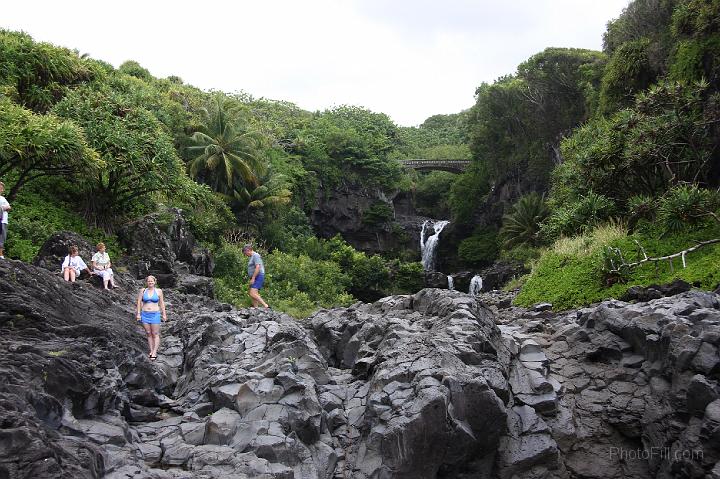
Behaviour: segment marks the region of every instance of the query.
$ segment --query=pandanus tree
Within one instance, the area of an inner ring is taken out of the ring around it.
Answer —
[[[104,166],[104,162],[99,158],[97,153],[89,146],[83,130],[73,122],[54,115],[39,115],[7,100],[0,100],[0,178],[10,179],[12,184],[7,195],[11,201],[24,185],[38,178],[53,176],[71,176],[81,174],[95,174]]]
[[[205,110],[206,123],[190,137],[192,145],[187,148],[191,158],[187,164],[190,175],[199,181],[208,185],[214,190],[225,195],[232,196],[237,186],[242,185],[252,187],[258,186],[256,172],[263,167],[260,154],[263,142],[262,136],[248,128],[241,112],[233,108],[228,101],[217,95],[210,109]]]

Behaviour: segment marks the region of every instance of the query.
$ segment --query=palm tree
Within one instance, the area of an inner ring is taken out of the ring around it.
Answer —
[[[194,156],[188,163],[189,174],[207,184],[216,191],[228,195],[232,195],[237,185],[255,185],[257,181],[256,172],[262,167],[259,154],[263,139],[259,134],[245,128],[241,119],[227,104],[220,95],[216,95],[212,113],[205,110],[206,123],[200,131],[196,131],[191,137],[193,145],[188,147],[188,152]]]
[[[258,177],[256,184],[252,185],[247,184],[235,189],[233,196],[234,204],[237,214],[244,214],[246,219],[246,226],[253,214],[266,210],[270,207],[284,205],[290,202],[292,193],[287,186],[287,179],[284,175],[276,174],[269,171]]]
[[[504,240],[504,247],[509,248],[524,244],[532,246],[537,246],[540,241],[539,235],[540,229],[540,224],[547,216],[549,212],[543,197],[534,192],[521,197],[513,206],[511,212],[503,217],[503,225],[500,232]]]

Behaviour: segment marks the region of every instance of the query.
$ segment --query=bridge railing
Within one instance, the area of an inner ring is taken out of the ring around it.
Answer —
[[[438,160],[416,159],[398,160],[405,166],[411,168],[428,168],[449,169],[464,170],[471,164],[470,160],[458,160],[454,159]]]

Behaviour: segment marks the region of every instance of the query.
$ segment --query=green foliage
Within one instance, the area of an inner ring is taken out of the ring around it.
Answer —
[[[631,230],[640,220],[653,220],[657,213],[657,204],[654,198],[646,195],[636,195],[628,199],[627,214]]]
[[[301,156],[306,169],[315,173],[324,188],[333,188],[345,182],[350,182],[368,187],[375,187],[391,190],[396,188],[401,181],[404,173],[402,167],[390,158],[393,151],[400,144],[397,128],[386,115],[355,107],[343,106],[317,114],[299,134],[302,140],[297,142],[293,150]]]
[[[396,294],[403,294],[414,293],[424,288],[424,270],[421,262],[404,262],[396,261],[391,266],[391,285],[389,293]]]
[[[313,236],[313,232],[308,219],[304,212],[295,206],[287,208],[283,208],[278,218],[274,221],[268,223],[264,223],[261,230],[262,236],[271,250],[282,250],[288,252],[296,252],[305,251],[305,242],[313,239],[317,242],[321,241]],[[310,257],[318,257],[311,254]]]
[[[546,205],[543,197],[534,192],[520,198],[513,206],[510,212],[503,217],[503,224],[500,233],[500,235],[503,240],[503,247],[509,249],[519,245],[539,246],[541,242],[540,235],[540,225],[548,215],[549,211]]]
[[[452,212],[454,221],[462,224],[470,223],[476,208],[490,191],[490,185],[488,175],[484,169],[483,165],[478,165],[472,167],[467,171],[458,176],[456,181],[451,185],[448,203]]]
[[[138,212],[148,208],[146,199],[156,193],[163,192],[169,195],[178,188],[184,177],[182,165],[176,153],[171,139],[163,126],[152,113],[136,103],[132,97],[103,84],[97,84],[90,87],[79,89],[69,94],[55,106],[54,111],[60,116],[71,119],[84,129],[90,146],[99,152],[104,164],[100,174],[89,176],[81,186],[86,189],[86,212],[96,225],[111,226],[115,218],[123,216],[132,211]]]
[[[59,231],[73,231],[88,239],[92,243],[105,242],[109,254],[115,259],[122,251],[115,236],[109,235],[98,229],[88,227],[82,216],[72,210],[72,204],[59,199],[58,195],[54,190],[58,188],[68,188],[69,184],[52,180],[41,180],[32,187],[27,188],[12,204],[6,248],[6,253],[9,257],[27,262],[31,262],[37,254],[40,248],[51,235]],[[87,262],[90,258],[84,258]]]
[[[675,261],[673,269],[666,261],[657,265],[647,263],[626,274],[626,282],[614,282],[608,287],[603,280],[602,269],[605,258],[603,252],[609,246],[620,249],[629,262],[640,258],[635,240],[639,242],[649,256],[661,256],[674,253],[693,245],[698,241],[720,236],[720,227],[713,227],[684,232],[663,238],[638,233],[625,237],[615,237],[608,241],[598,241],[592,246],[590,251],[581,253],[561,253],[551,249],[543,254],[515,301],[517,305],[528,306],[541,301],[551,302],[557,311],[587,305],[611,297],[620,298],[631,286],[647,286],[651,284],[664,284],[678,278],[706,289],[713,289],[720,281],[720,271],[717,267],[720,262],[720,245],[712,245],[687,255],[687,268],[683,269],[679,260]]]
[[[192,160],[188,161],[188,170],[191,176],[212,187],[214,191],[233,196],[234,191],[246,186],[254,189],[257,185],[257,174],[264,166],[260,158],[262,143],[262,137],[248,128],[246,118],[232,109],[231,103],[218,94],[207,112],[206,122],[201,129],[192,134],[192,145],[187,148]]]
[[[349,305],[354,299],[344,291],[349,284],[349,277],[342,272],[338,264],[332,261],[312,259],[306,255],[293,255],[277,251],[264,256],[266,268],[266,278],[265,287],[261,292],[264,298],[274,308],[285,312],[299,318],[306,317],[321,308]],[[219,299],[241,306],[248,306],[247,291],[249,287],[249,280],[246,269],[247,259],[242,253],[239,246],[225,244],[216,254],[216,268],[215,272]]]
[[[501,251],[500,257],[501,259],[517,261],[522,263],[528,265],[539,258],[541,254],[541,250],[538,248],[531,247],[523,243],[522,245],[516,246],[510,249],[505,249]]]
[[[421,174],[416,182],[415,193],[415,209],[421,215],[437,218],[448,218],[450,212],[449,201],[451,189],[453,185],[458,178],[457,174],[441,171],[433,171],[427,174]]]
[[[7,100],[0,99],[0,178],[12,174],[14,182],[7,195],[12,200],[17,193],[27,182],[49,176],[84,174],[91,174],[104,164],[98,160],[96,152],[89,147],[83,131],[76,124],[53,115],[38,115]]]
[[[577,201],[555,208],[541,227],[541,236],[546,240],[553,240],[563,236],[571,236],[585,231],[597,225],[610,219],[616,213],[616,207],[614,202],[606,197],[595,193],[591,191]]]
[[[484,231],[462,240],[458,248],[458,256],[461,261],[473,266],[483,266],[493,262],[498,257],[499,251],[497,232],[493,231]]]
[[[0,29],[0,84],[5,92],[11,99],[36,112],[45,112],[68,92],[71,87],[91,80],[102,74],[102,70],[98,68],[90,61],[80,58],[74,51],[44,43],[35,43],[28,34]]]
[[[143,67],[136,61],[129,60],[125,62],[119,66],[118,71],[120,73],[126,74],[140,79],[148,81],[153,79],[153,78],[149,71]]]
[[[676,233],[697,227],[709,221],[712,215],[720,206],[720,194],[716,191],[699,188],[695,185],[680,185],[670,190],[660,200],[658,208],[658,221],[665,234]]]
[[[236,185],[232,201],[232,206],[239,220],[244,220],[247,226],[250,222],[256,223],[260,222],[272,215],[273,211],[277,211],[290,203],[292,194],[288,187],[288,180],[284,175],[276,174],[270,171],[256,175],[254,183],[243,185]]]
[[[198,241],[210,245],[219,245],[221,239],[225,233],[235,225],[235,218],[226,201],[210,190],[209,186],[198,184],[185,177],[182,181],[182,186],[175,196],[171,204],[184,210],[185,218],[187,219],[190,230]]]
[[[631,104],[635,94],[647,88],[656,78],[658,73],[651,68],[647,52],[650,45],[650,40],[644,38],[624,43],[614,52],[609,61],[602,80],[602,86],[600,94],[600,112],[611,113]]]
[[[434,115],[428,118],[419,127],[400,127],[397,132],[400,143],[395,154],[400,159],[416,158],[427,159],[470,159],[471,155],[468,144],[467,127],[468,109],[458,114],[442,115]]]
[[[650,38],[659,43],[665,41],[672,20],[673,10],[680,3],[676,0],[632,0],[617,19],[608,22],[606,31],[603,36],[604,50],[611,54],[624,44],[643,38]]]
[[[653,87],[639,95],[633,108],[620,111],[608,119],[601,117],[587,123],[562,143],[562,151],[565,161],[553,174],[553,183],[550,199],[553,206],[575,201],[592,191],[622,203],[634,195],[659,196],[676,184],[697,182],[703,184],[710,183],[715,138],[711,125],[720,120],[719,112],[712,99],[705,99],[708,87],[706,83],[688,85],[673,83],[664,83]]]
[[[381,201],[377,201],[370,205],[367,209],[362,212],[362,223],[369,226],[375,226],[382,225],[391,221],[394,217],[394,211],[391,205]]]
[[[717,89],[720,85],[720,20],[720,1],[690,0],[680,2],[673,14],[672,31],[678,45],[670,60],[669,77],[674,80],[681,81],[698,81],[705,78]]]
[[[390,271],[384,258],[378,255],[370,256],[353,248],[338,236],[326,242],[330,259],[339,265],[340,269],[349,276],[350,282],[348,289],[353,296],[365,301],[378,299],[390,285]]]

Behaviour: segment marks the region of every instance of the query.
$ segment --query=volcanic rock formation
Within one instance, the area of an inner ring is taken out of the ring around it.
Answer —
[[[508,307],[506,299],[481,302],[461,292],[427,289],[411,296],[392,296],[373,303],[319,312],[303,322],[271,310],[234,308],[208,298],[166,289],[170,323],[163,327],[161,354],[154,364],[147,360],[144,333],[133,321],[134,289],[103,292],[83,281],[71,285],[47,270],[15,261],[0,262],[0,477],[233,478],[581,478],[718,477],[720,447],[720,402],[717,389],[720,335],[720,305],[717,294],[694,291],[635,305],[612,300],[580,311],[561,314]]]

